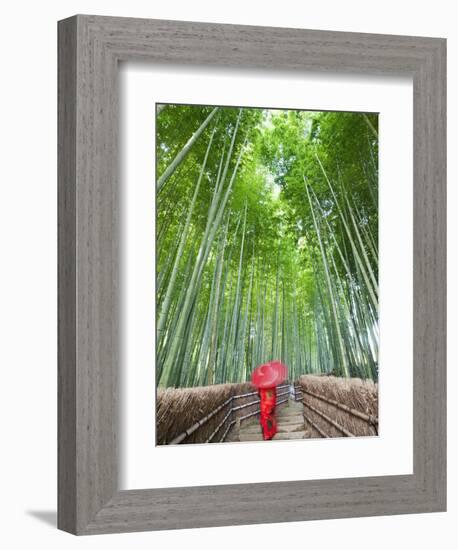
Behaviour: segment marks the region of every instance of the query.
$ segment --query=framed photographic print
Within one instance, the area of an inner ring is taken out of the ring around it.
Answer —
[[[439,39],[88,16],[76,16],[59,22],[59,529],[84,534],[305,520],[445,510],[445,40]]]

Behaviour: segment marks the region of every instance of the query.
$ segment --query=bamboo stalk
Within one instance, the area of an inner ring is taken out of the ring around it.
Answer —
[[[335,328],[338,342],[337,341],[340,359],[342,363],[341,365],[343,372],[346,377],[350,376],[341,333],[339,321],[336,308],[333,287],[331,280],[329,269],[324,248],[322,241],[319,227],[315,216],[314,209],[308,188],[308,185],[304,178],[305,187],[311,210],[313,221],[319,244],[320,249],[322,256],[325,275],[328,288]]]
[[[196,297],[202,281],[202,274],[204,266],[208,258],[215,235],[221,221],[225,208],[240,162],[243,150],[243,147],[241,148],[230,180],[227,188],[220,200],[223,188],[223,184],[228,163],[231,157],[236,135],[242,112],[241,108],[239,114],[232,138],[225,170],[220,182],[216,185],[212,203],[210,207],[207,223],[189,285],[189,287],[183,307],[179,314],[176,332],[167,353],[161,376],[164,380],[166,386],[172,373],[181,346],[183,345],[185,329],[195,305]]]
[[[363,115],[368,126],[372,133],[376,140],[377,138],[378,140],[378,133],[377,131],[368,117],[367,114],[363,113]]]
[[[207,117],[198,129],[191,137],[184,146],[171,163],[165,170],[161,176],[157,180],[157,192],[159,193],[167,181],[176,169],[181,163],[187,155],[191,149],[193,145],[203,132],[210,122],[218,110],[220,108],[216,107]]]
[[[378,293],[376,296],[376,289],[373,288],[368,276],[353,238],[351,234],[350,230],[336,196],[328,176],[317,154],[316,156],[317,161],[324,176],[333,197],[343,225],[347,234],[356,263],[359,265],[362,275],[366,284],[367,289],[370,294],[372,300],[375,307],[378,308]]]

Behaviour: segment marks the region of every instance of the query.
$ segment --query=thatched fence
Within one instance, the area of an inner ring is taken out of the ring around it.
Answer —
[[[259,414],[259,397],[256,388],[249,383],[241,384],[224,384],[192,388],[176,388],[158,389],[156,401],[156,444],[205,443],[221,442],[225,440],[232,427],[238,422],[242,422]],[[288,401],[288,383],[277,387],[277,405],[282,405]]]
[[[295,382],[295,399],[304,403],[304,419],[311,426],[318,436],[325,437],[334,437],[373,436],[378,434],[378,385],[372,381],[355,378],[339,378],[332,376],[325,376],[303,375]]]

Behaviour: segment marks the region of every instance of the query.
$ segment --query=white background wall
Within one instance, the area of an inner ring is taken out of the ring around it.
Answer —
[[[449,285],[449,341],[451,350],[449,362],[449,512],[438,514],[326,521],[77,538],[55,530],[56,488],[56,30],[56,20],[78,13],[173,19],[382,33],[439,36],[448,38],[449,126],[449,198],[452,214],[457,204],[456,138],[458,83],[458,42],[453,1],[346,0],[321,0],[317,2],[286,0],[233,0],[224,3],[217,0],[170,0],[160,3],[143,0],[68,0],[62,3],[17,1],[4,4],[1,12],[2,72],[0,111],[1,158],[0,241],[0,363],[4,377],[0,391],[1,423],[0,542],[3,548],[36,547],[52,550],[59,548],[153,548],[205,548],[264,547],[268,549],[297,546],[317,548],[385,549],[389,546],[422,549],[446,549],[456,547],[456,522],[458,518],[457,468],[458,462],[457,400],[458,372],[453,363],[453,346],[457,329],[457,294],[455,285]],[[456,216],[449,216],[449,265],[451,282],[457,279]]]

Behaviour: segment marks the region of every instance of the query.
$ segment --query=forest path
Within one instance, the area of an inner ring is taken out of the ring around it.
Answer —
[[[289,400],[287,405],[283,406],[276,413],[278,433],[272,438],[275,440],[288,440],[308,438],[315,436],[310,429],[305,426],[303,413],[304,409],[302,403]],[[235,426],[226,441],[263,441],[261,426],[257,417],[244,423],[240,427]]]

